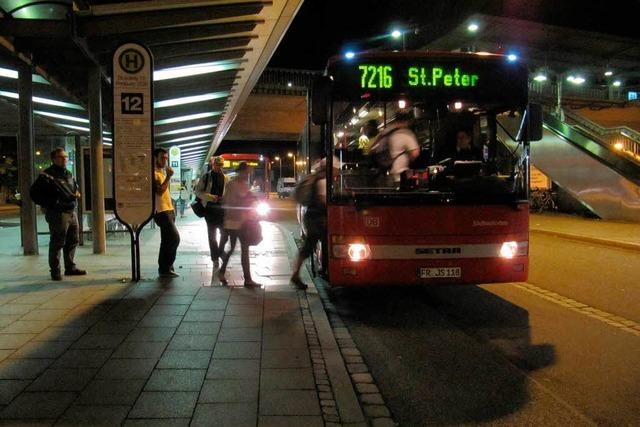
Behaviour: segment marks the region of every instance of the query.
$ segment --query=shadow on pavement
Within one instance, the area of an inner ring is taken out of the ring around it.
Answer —
[[[493,421],[517,412],[530,400],[526,372],[554,364],[554,348],[549,345],[531,345],[528,312],[479,287],[460,287],[343,289],[331,290],[330,296],[339,313],[348,326],[396,419],[402,425],[448,424],[471,423]]]

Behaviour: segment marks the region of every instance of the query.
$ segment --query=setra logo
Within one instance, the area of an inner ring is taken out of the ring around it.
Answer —
[[[417,248],[415,251],[417,255],[424,255],[429,254],[427,255],[440,254],[461,254],[462,251],[460,247],[436,247],[434,248]]]
[[[365,226],[365,227],[372,228],[379,228],[380,226],[380,218],[378,217],[365,217],[365,222],[364,220]]]

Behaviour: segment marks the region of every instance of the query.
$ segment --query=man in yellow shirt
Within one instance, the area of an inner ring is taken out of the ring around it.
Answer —
[[[157,147],[154,151],[154,160],[155,164],[154,177],[155,209],[154,220],[160,229],[161,233],[161,241],[158,259],[159,271],[160,277],[167,278],[174,278],[179,276],[174,270],[173,266],[180,241],[180,236],[175,224],[175,213],[169,189],[170,180],[174,172],[168,165],[169,156],[167,150]]]

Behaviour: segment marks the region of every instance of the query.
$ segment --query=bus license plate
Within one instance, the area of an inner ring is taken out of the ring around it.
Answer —
[[[419,277],[424,279],[435,278],[461,278],[461,267],[444,267],[442,268],[419,268]]]

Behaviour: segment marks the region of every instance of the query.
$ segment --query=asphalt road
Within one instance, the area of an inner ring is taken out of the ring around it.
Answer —
[[[640,425],[640,337],[583,312],[564,306],[561,301],[545,299],[516,284],[502,284],[462,287],[396,288],[355,290],[333,289],[329,294],[356,342],[395,418],[401,426],[486,424],[491,425],[612,425]],[[532,233],[530,284],[629,320],[640,321],[640,253]],[[280,220],[291,229],[295,227],[292,216],[282,215]]]

